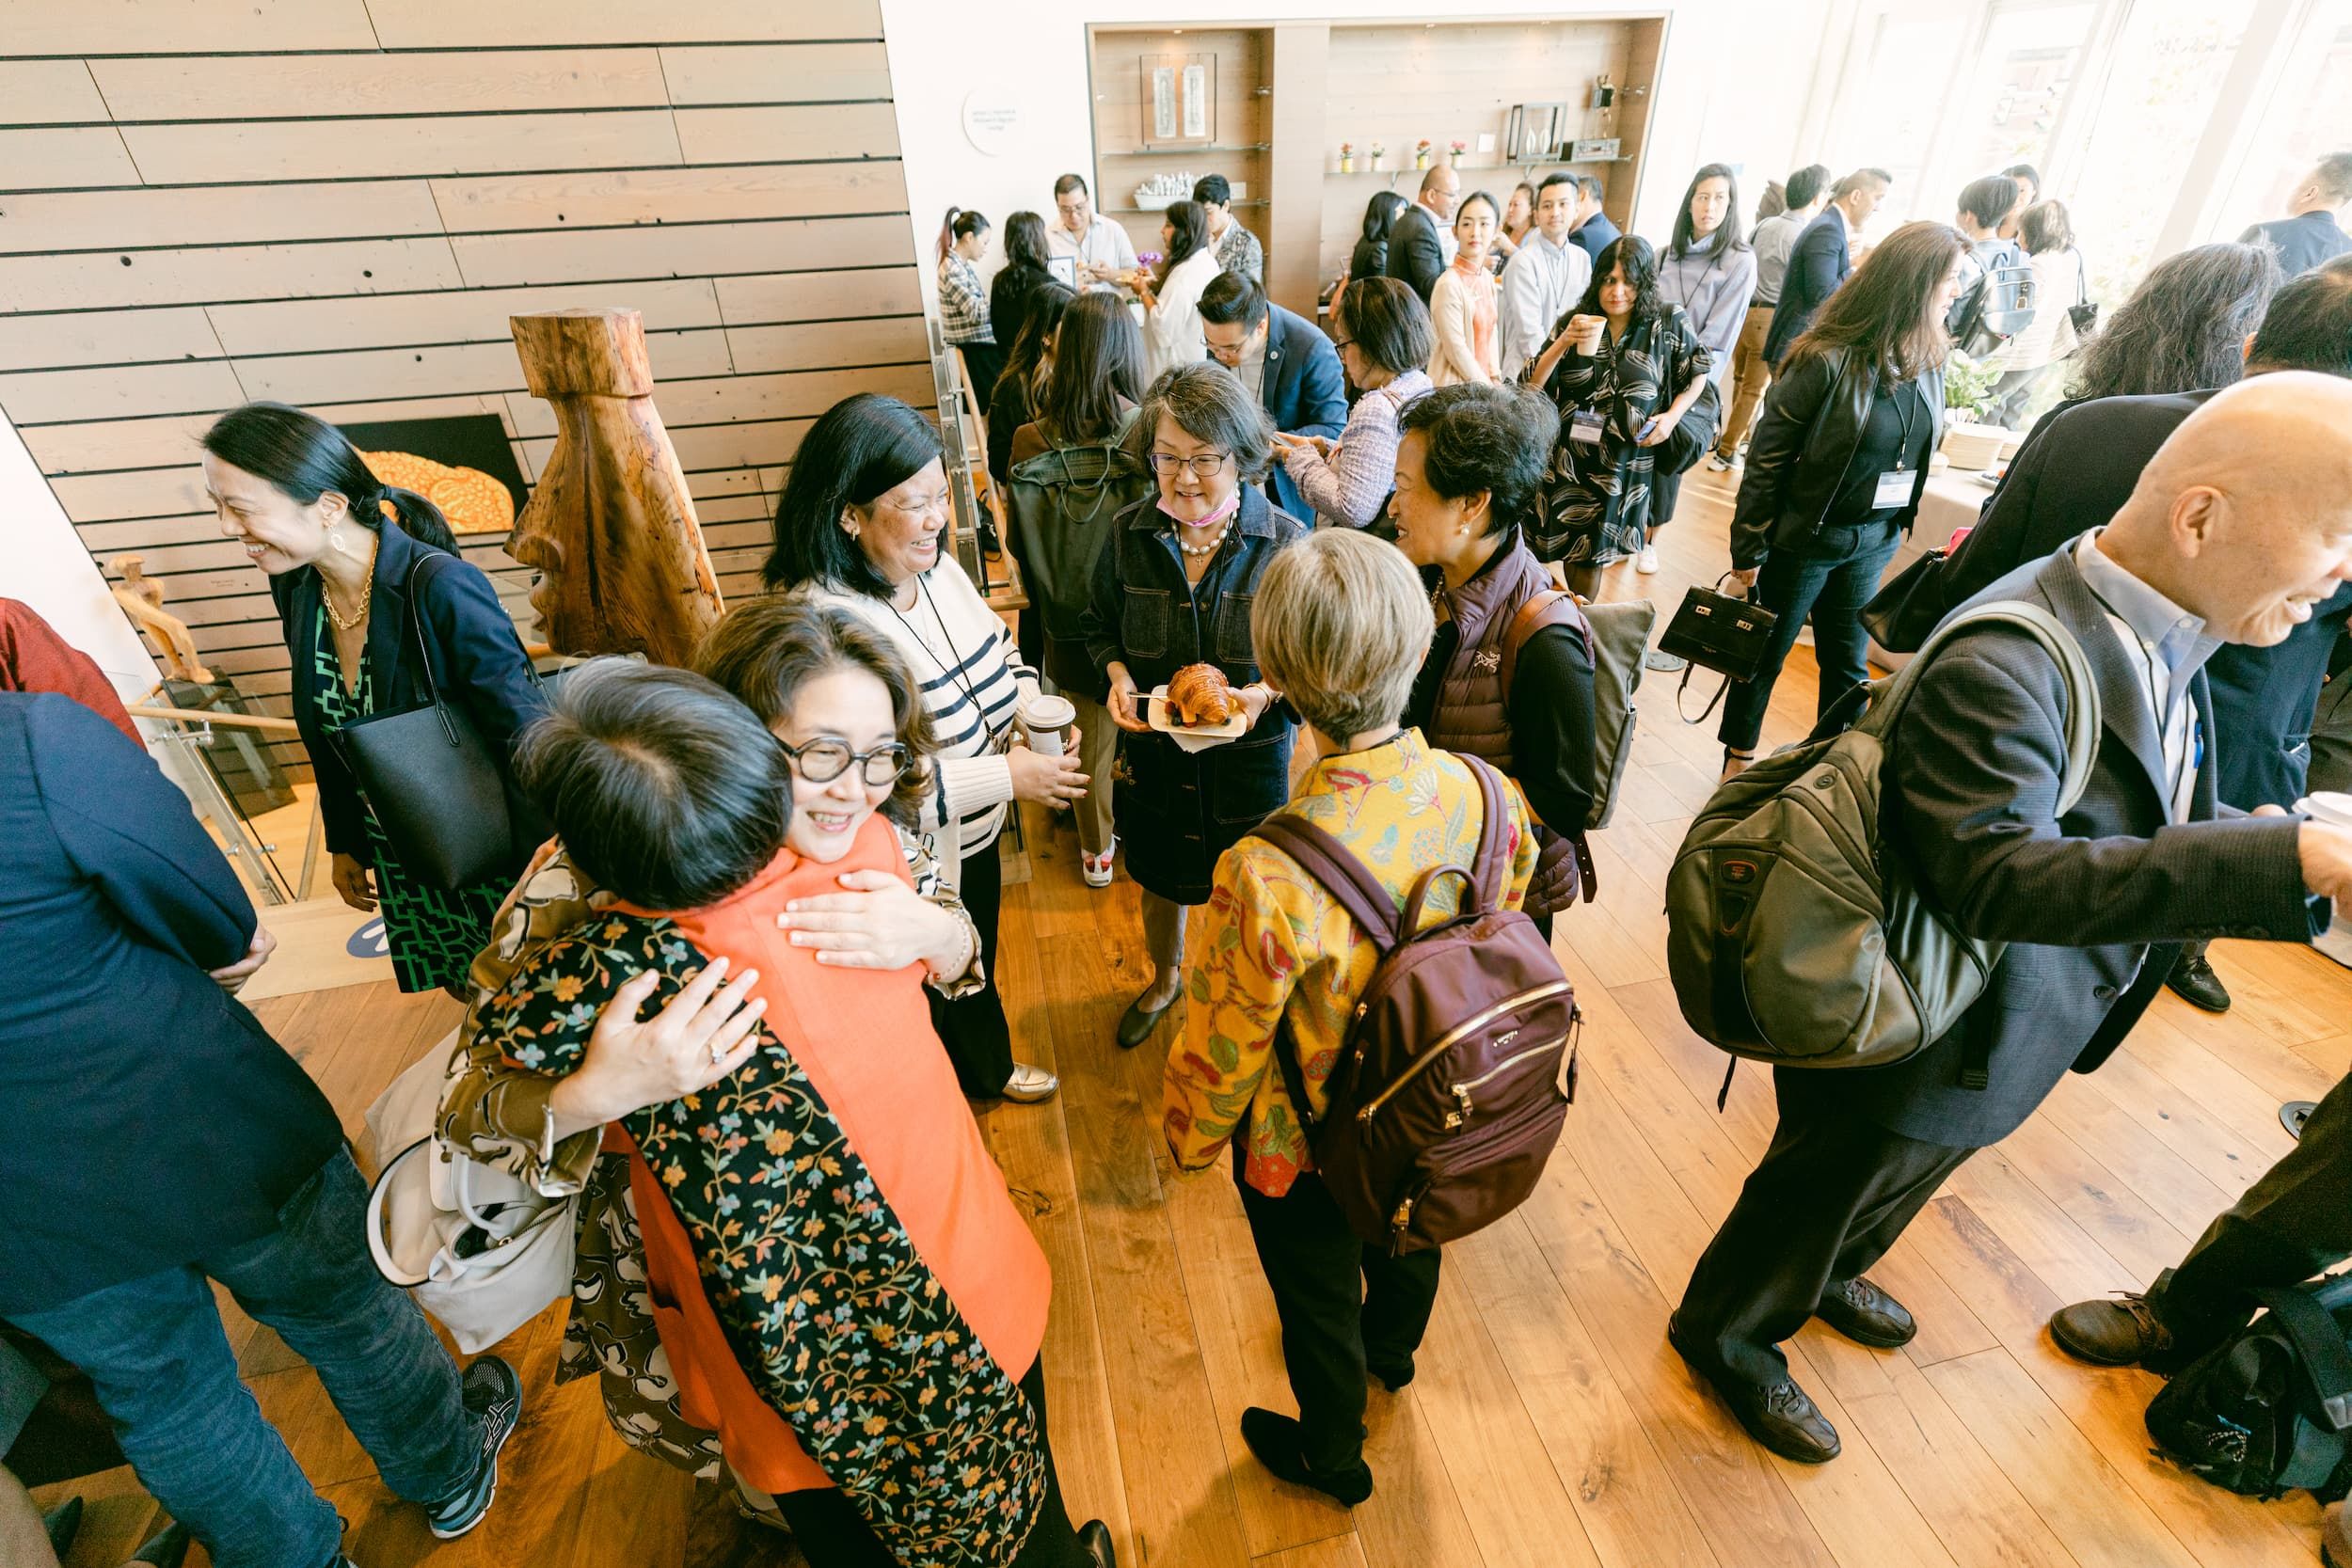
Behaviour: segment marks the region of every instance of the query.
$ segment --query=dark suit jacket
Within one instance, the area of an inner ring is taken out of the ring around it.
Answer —
[[[1792,249],[1764,348],[1766,362],[1776,365],[1788,346],[1801,336],[1822,303],[1834,293],[1851,270],[1850,248],[1844,218],[1836,208],[1826,207],[1801,232]]]
[[[1595,263],[1597,269],[1601,252],[1621,237],[1621,230],[1603,213],[1596,213],[1589,220],[1570,232],[1569,240],[1586,252]]]
[[[243,958],[256,928],[252,907],[229,864],[152,760],[100,716],[61,694],[0,692],[0,948],[17,983],[0,988],[0,1233],[8,1239],[0,1272],[0,1312],[41,1310],[270,1233],[279,1207],[340,1146],[339,1120],[307,1075],[206,973]]]
[[[1784,1104],[1832,1117],[1860,1117],[1905,1136],[1952,1147],[1982,1147],[2008,1135],[2033,1112],[2070,1067],[2096,1067],[2084,1053],[2092,1041],[2120,1039],[2149,994],[2132,990],[2152,944],[2222,936],[2302,942],[2325,927],[2302,885],[2296,819],[2237,816],[2217,821],[2215,757],[2209,748],[2195,783],[2190,824],[2168,825],[2160,742],[2142,686],[2068,552],[2011,574],[1980,597],[2026,599],[2049,610],[2078,640],[2097,677],[2105,727],[2086,794],[2062,819],[2055,812],[2064,760],[2064,681],[2048,655],[2024,633],[1994,627],[1964,632],[1931,659],[1890,737],[1888,845],[1915,867],[1923,888],[1972,935],[2010,942],[1986,993],[1945,1038],[1901,1065],[1866,1071],[1778,1070],[1775,1081]],[[1958,1086],[1964,1040],[1973,1034],[1990,1046],[1991,1086],[1979,1092]],[[2211,731],[2210,697],[2201,673],[2192,683],[2192,702]]]
[[[1395,218],[1388,245],[1384,275],[1407,282],[1425,303],[1430,299],[1435,282],[1446,266],[1444,253],[1433,217],[1423,206],[1413,201]]]
[[[1311,322],[1279,306],[1269,305],[1268,335],[1260,397],[1277,431],[1339,438],[1347,420],[1344,372],[1331,341]],[[1278,508],[1300,518],[1313,515],[1286,470],[1277,462],[1269,480],[1270,498]]]
[[[425,677],[415,662],[416,642],[409,633],[408,582],[418,562],[430,555],[443,558],[426,570],[421,620],[434,680],[467,716],[503,767],[520,730],[546,709],[546,701],[513,624],[484,573],[469,563],[421,543],[389,521],[382,528],[376,555],[367,646],[377,714],[405,711],[425,703]],[[308,674],[316,657],[321,578],[308,567],[270,580],[294,667],[293,712],[314,770],[326,847],[333,852],[358,855],[366,846],[362,800],[339,750],[319,728],[314,688]]]
[[[2180,423],[2216,394],[2208,391],[2099,399],[2060,409],[2037,425],[1938,582],[1942,601],[1954,608],[2024,563],[2044,557],[2081,531],[2107,523],[2128,499],[2147,463]],[[2345,586],[2281,643],[2270,647],[2223,646],[2206,665],[2215,706],[2219,799],[2243,810],[2269,802],[2290,806],[2303,794],[2312,718],[2331,652],[2352,616],[2352,585]]]

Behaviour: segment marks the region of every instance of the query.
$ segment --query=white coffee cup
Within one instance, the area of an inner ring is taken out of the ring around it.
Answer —
[[[1043,755],[1062,755],[1066,748],[1065,731],[1076,721],[1075,707],[1064,697],[1041,693],[1023,705],[1020,713],[1021,722],[1027,735],[1029,750]]]
[[[2352,793],[2335,792],[2315,792],[2296,803],[2296,810],[2316,821],[2352,830]]]

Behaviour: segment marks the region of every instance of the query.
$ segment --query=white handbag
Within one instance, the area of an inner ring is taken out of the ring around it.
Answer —
[[[368,1111],[367,1121],[379,1168],[367,1208],[367,1239],[375,1266],[388,1280],[411,1291],[420,1306],[445,1327],[466,1354],[483,1352],[570,1291],[574,1266],[577,1194],[548,1197],[513,1175],[468,1157],[434,1136],[439,1102],[459,1035],[454,1031],[391,1084]]]

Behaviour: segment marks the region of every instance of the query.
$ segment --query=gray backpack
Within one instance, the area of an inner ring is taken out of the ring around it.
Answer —
[[[1669,970],[1682,1013],[1694,1032],[1730,1054],[1795,1068],[1866,1068],[1898,1063],[1939,1040],[1982,993],[2006,944],[1963,934],[1916,885],[1903,855],[1881,835],[1886,744],[1921,673],[1942,645],[1962,629],[1990,623],[2024,629],[2044,647],[2065,675],[2067,758],[2058,810],[2061,816],[2079,800],[2095,759],[2103,716],[2094,676],[2075,638],[2047,611],[2033,604],[2000,600],[1947,618],[1902,673],[1867,689],[1867,710],[1851,730],[1779,751],[1719,788],[1687,832],[1668,876]],[[1964,1063],[1963,1083],[1981,1088],[1984,1063]]]

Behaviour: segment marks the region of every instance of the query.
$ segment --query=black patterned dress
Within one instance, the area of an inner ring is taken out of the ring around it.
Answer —
[[[415,881],[400,865],[371,806],[365,808],[366,851],[360,858],[373,871],[379,911],[399,990],[415,993],[463,983],[474,957],[486,942],[491,920],[509,888],[505,881],[489,881],[449,894]],[[373,715],[373,675],[363,653],[356,692],[346,690],[329,621],[322,601],[316,636],[316,656],[310,672],[320,728],[330,736],[349,722]]]
[[[1561,423],[1539,516],[1529,531],[1528,543],[1539,560],[1571,566],[1604,566],[1641,551],[1650,517],[1656,448],[1638,446],[1637,436],[1649,419],[1711,369],[1712,357],[1680,307],[1669,304],[1657,316],[1631,325],[1620,338],[1606,338],[1595,356],[1567,349],[1542,388],[1560,409]],[[1581,410],[1597,411],[1605,421],[1601,441],[1581,443],[1571,436],[1573,415]],[[1565,313],[1553,327],[1553,336],[1565,329],[1570,315]]]

